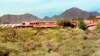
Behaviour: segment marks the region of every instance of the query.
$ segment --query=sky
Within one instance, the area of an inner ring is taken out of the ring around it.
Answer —
[[[0,16],[4,15],[5,14],[13,14],[17,15],[21,14],[30,13],[41,18],[46,17],[44,16],[49,16],[50,17],[54,15],[58,15],[65,11],[65,10],[69,9],[73,7],[76,7],[86,11],[95,11],[100,12],[100,0],[0,0]]]

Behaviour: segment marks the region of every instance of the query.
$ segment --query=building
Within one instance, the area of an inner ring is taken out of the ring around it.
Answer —
[[[31,28],[38,27],[56,27],[57,25],[57,21],[43,21],[39,20],[35,20],[30,22],[24,22],[19,24],[21,25],[17,26],[15,27],[33,27]]]
[[[96,16],[96,19],[100,19],[100,16]]]
[[[0,27],[4,28],[7,27],[12,27],[13,28],[20,25],[21,24],[0,24]]]
[[[100,22],[100,16],[96,16],[97,23],[98,22]]]
[[[97,22],[96,24],[96,21],[92,20],[84,20],[84,22],[86,25],[88,29],[89,30],[93,30],[96,26]]]
[[[96,24],[96,22],[92,20],[84,20],[84,24],[85,23],[87,27],[95,26]]]
[[[0,27],[9,27],[7,26],[16,28],[17,26],[17,28],[20,27],[18,28],[22,27],[20,28],[29,27],[33,27],[31,28],[40,27],[54,27],[58,26],[57,23],[57,21],[45,21],[39,20],[36,20],[28,22],[24,22],[17,24],[4,24],[0,25]],[[95,21],[91,19],[92,20],[86,20],[88,19],[83,20],[86,25],[88,28],[89,30],[90,28],[90,30],[94,28],[99,21],[100,23],[100,16],[96,16],[96,21]],[[75,27],[79,26],[78,25],[78,20],[70,20],[70,23]]]

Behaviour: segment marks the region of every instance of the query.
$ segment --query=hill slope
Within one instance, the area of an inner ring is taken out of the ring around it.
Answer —
[[[65,11],[59,15],[54,15],[56,16],[50,17],[49,16],[49,21],[50,19],[51,17],[51,20],[54,19],[72,19],[80,17],[86,19],[91,15],[100,15],[100,13],[96,12],[90,12],[84,11],[78,8],[72,7],[74,8],[71,8]],[[44,18],[44,19],[48,19],[48,18]]]
[[[42,19],[43,20],[52,20],[65,19],[72,19],[80,17],[86,19],[91,15],[100,15],[100,13],[96,12],[90,12],[84,11],[78,8],[72,7],[74,8],[71,8],[65,11],[59,15],[55,15],[51,17],[49,17],[47,16]],[[10,15],[10,14],[2,16],[1,18],[0,16],[0,23],[18,23],[26,21],[30,21],[39,19],[41,19],[31,14],[26,13],[28,14],[16,15]]]
[[[62,18],[66,18],[71,19],[79,17],[81,17],[85,19],[89,17],[91,15],[100,15],[100,13],[94,12],[90,12],[84,11],[80,9],[74,7],[72,8],[68,10],[67,10],[60,15]]]
[[[0,18],[1,23],[18,23],[26,21],[30,21],[34,20],[39,19],[39,18],[31,14],[30,14],[26,13],[28,14],[16,15],[9,15],[11,14],[5,15],[1,17]]]

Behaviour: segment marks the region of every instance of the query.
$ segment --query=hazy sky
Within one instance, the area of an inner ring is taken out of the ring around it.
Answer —
[[[72,7],[77,7],[86,11],[95,11],[100,12],[100,0],[0,0],[0,16],[6,14],[19,14],[30,13],[39,17],[50,16],[57,15],[68,9]]]

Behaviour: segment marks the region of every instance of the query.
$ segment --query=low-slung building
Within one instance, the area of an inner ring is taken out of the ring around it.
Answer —
[[[7,27],[15,27],[13,28],[19,27],[23,27],[21,28],[28,27],[33,27],[31,28],[40,27],[54,27],[58,26],[57,23],[57,21],[45,21],[39,20],[36,20],[28,22],[24,22],[17,24],[1,24],[0,27],[4,27],[2,28]],[[99,21],[100,23],[99,19],[100,21],[100,16],[96,16],[96,19],[97,21],[93,20],[86,20],[85,18],[84,22],[88,28],[89,29],[91,30],[92,29],[96,26],[97,22]],[[78,21],[76,20],[72,20],[70,21],[72,25],[73,24],[76,28],[78,24]]]
[[[33,20],[35,21],[28,22],[24,22],[19,25],[20,26],[15,26],[18,27],[34,27],[32,28],[37,27],[56,27],[57,25],[57,21],[45,21],[37,20]]]

